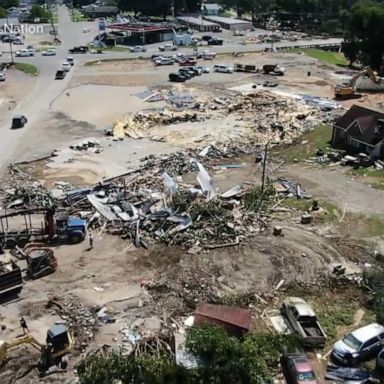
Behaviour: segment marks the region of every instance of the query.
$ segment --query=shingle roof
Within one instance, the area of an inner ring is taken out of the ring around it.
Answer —
[[[368,144],[372,144],[373,139],[375,136],[375,129],[377,125],[378,120],[384,120],[384,113],[371,109],[356,105],[353,105],[343,116],[336,121],[335,125],[346,130],[355,122],[357,123],[361,131],[361,135],[353,135],[360,140]],[[380,138],[383,139],[384,137],[384,130],[380,133]]]

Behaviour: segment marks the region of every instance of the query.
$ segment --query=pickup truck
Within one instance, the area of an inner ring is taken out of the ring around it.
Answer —
[[[0,255],[0,297],[3,298],[7,296],[11,296],[16,295],[22,290],[23,285],[22,274],[21,270],[16,263],[12,260],[10,256],[6,254],[2,254],[4,255]]]
[[[285,73],[285,68],[282,67],[278,65],[270,65],[268,64],[263,66],[263,70],[265,74],[271,74],[279,76],[283,76]]]
[[[290,297],[284,300],[282,308],[282,312],[287,318],[294,331],[303,339],[303,346],[320,348],[324,347],[326,340],[326,335],[318,321],[317,317],[313,310],[303,299],[295,297]]]

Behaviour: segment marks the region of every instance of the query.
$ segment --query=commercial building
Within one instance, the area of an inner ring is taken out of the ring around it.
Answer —
[[[173,40],[174,36],[173,30],[174,26],[168,23],[150,24],[152,23],[133,23],[130,22],[126,23],[122,23],[106,25],[108,32],[105,37],[105,42],[109,45],[119,44],[124,45],[142,45]]]
[[[221,28],[219,24],[201,18],[185,16],[179,16],[181,17],[177,17],[177,19],[181,25],[182,24],[186,25],[190,28],[202,32],[217,32],[221,30]]]
[[[251,22],[246,20],[216,16],[204,16],[205,21],[206,20],[220,25],[222,28],[230,30],[244,30],[253,28],[253,26]]]
[[[117,6],[109,6],[105,5],[99,6],[95,4],[91,4],[82,7],[82,12],[87,16],[95,18],[98,17],[103,17],[114,16],[118,14],[119,10]]]

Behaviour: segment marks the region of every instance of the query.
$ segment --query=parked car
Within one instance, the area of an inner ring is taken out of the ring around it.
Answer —
[[[42,56],[55,56],[56,54],[56,50],[52,48],[48,49],[42,52]]]
[[[18,128],[22,128],[27,122],[27,118],[23,115],[15,115],[12,120],[12,126],[11,126],[13,129]]]
[[[160,46],[159,49],[161,52],[168,51],[176,51],[178,49],[177,46],[176,46],[172,44],[167,44]]]
[[[212,39],[213,37],[210,35],[203,35],[202,38],[203,41],[208,41]]]
[[[172,82],[184,82],[186,81],[186,77],[180,74],[176,73],[172,73],[170,74],[169,75],[169,80]]]
[[[179,65],[182,66],[192,66],[197,64],[197,60],[193,58],[187,58],[179,60]]]
[[[68,52],[72,54],[75,53],[87,53],[89,49],[87,46],[76,46],[73,48],[68,50]]]
[[[160,54],[154,54],[151,56],[151,60],[154,61],[159,58],[163,56]]]
[[[211,38],[213,39],[208,40],[208,45],[223,45],[223,39],[216,37]]]
[[[155,58],[154,62],[156,66],[169,65],[173,65],[174,63],[173,59],[171,58],[160,57],[156,59]]]
[[[23,45],[24,43],[22,39],[21,38],[17,38],[13,40],[12,43],[12,44],[17,45]]]
[[[0,81],[5,81],[6,80],[6,76],[5,72],[0,72]]]
[[[66,63],[67,62],[72,66],[74,66],[74,58],[72,56],[68,56],[66,59]]]
[[[133,47],[129,47],[130,52],[145,52],[147,51],[146,47],[142,46],[135,46]]]
[[[35,52],[34,48],[27,48],[27,51],[31,53],[32,55],[33,57],[35,53]]]
[[[233,73],[233,68],[228,65],[224,64],[215,64],[213,70],[214,72],[229,73]]]
[[[26,49],[22,49],[22,50],[16,52],[16,56],[19,57],[29,57],[34,56],[34,54],[30,52]]]
[[[381,349],[377,357],[376,364],[376,369],[381,373],[383,373],[384,371],[384,348],[382,349]]]
[[[187,81],[188,80],[194,77],[195,75],[194,73],[183,68],[179,70],[179,74],[184,77],[185,77]]]
[[[210,68],[205,66],[196,66],[197,69],[200,69],[203,74],[210,73]]]
[[[373,323],[353,331],[342,338],[333,345],[332,354],[332,358],[339,363],[352,365],[377,355],[384,346],[384,326],[376,323]]]
[[[201,69],[200,69],[195,66],[190,66],[192,67],[186,67],[186,69],[195,73],[195,75],[201,75],[202,73]]]
[[[65,78],[67,71],[66,71],[62,69],[58,70],[57,69],[55,76],[55,80],[60,80]]]
[[[287,318],[294,332],[297,333],[302,340],[304,346],[309,347],[324,347],[326,340],[326,335],[318,321],[317,317],[311,306],[306,303],[303,299],[296,297],[288,297],[283,301],[282,312]]]
[[[200,52],[197,54],[197,58],[200,58],[206,60],[212,60],[216,57],[216,53],[212,51],[208,50],[203,50],[205,51]]]
[[[286,379],[287,383],[292,384],[318,384],[312,365],[307,356],[303,353],[284,353],[281,357],[280,361],[283,373]]]
[[[61,69],[67,72],[69,72],[71,68],[71,64],[67,62],[64,62],[63,64],[62,62]]]

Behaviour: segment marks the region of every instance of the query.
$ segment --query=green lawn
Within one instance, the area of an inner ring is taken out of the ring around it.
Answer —
[[[320,49],[310,48],[306,49],[295,48],[283,50],[283,52],[292,53],[298,53],[302,52],[308,56],[331,64],[342,66],[348,66],[349,62],[344,56],[343,54],[337,52],[329,51],[325,51]]]
[[[73,22],[87,21],[88,19],[82,12],[76,9],[72,11],[70,11],[71,18]]]
[[[353,170],[349,173],[353,176],[357,176],[362,181],[367,184],[370,184],[373,188],[377,189],[384,190],[384,171],[377,170],[373,168],[360,168],[356,170]]]
[[[24,63],[15,63],[15,68],[25,73],[33,76],[37,76],[39,72],[38,68],[35,66],[30,64]]]
[[[323,124],[305,133],[296,140],[297,141],[290,145],[285,145],[279,146],[273,149],[273,153],[278,155],[288,162],[302,161],[310,157],[314,156],[317,149],[322,149],[324,152],[328,146],[328,142],[331,140],[332,130],[330,125]]]

